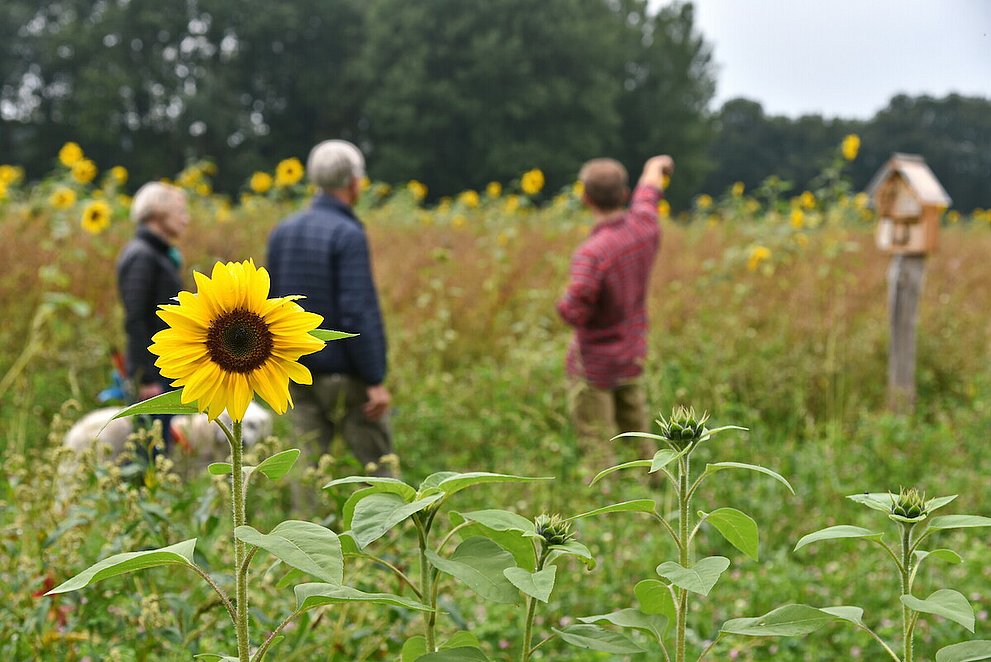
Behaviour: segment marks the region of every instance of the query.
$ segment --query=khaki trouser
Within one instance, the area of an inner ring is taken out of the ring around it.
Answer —
[[[569,378],[569,407],[576,432],[579,452],[583,458],[582,464],[584,469],[590,469],[596,472],[615,464],[614,446],[624,445],[641,450],[641,457],[648,458],[653,455],[653,446],[646,440],[631,439],[610,441],[617,433],[635,431],[648,431],[645,394],[641,381],[637,380],[622,384],[613,389],[600,389],[579,378]]]
[[[329,452],[338,428],[343,438],[364,468],[373,463],[377,466],[367,473],[374,475],[391,475],[388,468],[379,466],[380,458],[393,453],[391,428],[387,414],[377,421],[367,420],[362,411],[362,405],[367,401],[366,386],[364,382],[347,375],[314,375],[312,386],[290,383],[290,393],[294,403],[291,418],[304,463],[315,464],[320,455]]]

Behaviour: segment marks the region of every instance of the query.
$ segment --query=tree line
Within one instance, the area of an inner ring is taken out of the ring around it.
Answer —
[[[329,137],[352,139],[367,153],[371,176],[386,181],[422,180],[433,197],[484,186],[489,180],[508,182],[533,166],[545,171],[549,193],[570,184],[584,159],[613,155],[634,171],[658,148],[678,157],[677,186],[672,188],[672,205],[682,207],[701,191],[718,192],[737,180],[752,184],[773,173],[802,186],[846,131],[862,133],[864,158],[854,163],[854,179],[862,179],[894,149],[923,152],[960,206],[980,204],[989,172],[989,102],[983,99],[898,97],[871,122],[766,117],[758,104],[738,99],[710,112],[716,81],[710,46],[696,28],[691,2],[651,8],[645,0],[542,0],[539,4],[522,0],[336,0],[332,1],[191,0],[161,4],[132,0],[6,0],[0,7],[0,161],[25,165],[29,177],[39,177],[52,168],[56,151],[66,140],[78,141],[102,167],[122,163],[132,171],[132,182],[173,175],[191,160],[209,158],[218,165],[216,189],[235,194],[252,173],[293,155],[304,158],[315,141]]]

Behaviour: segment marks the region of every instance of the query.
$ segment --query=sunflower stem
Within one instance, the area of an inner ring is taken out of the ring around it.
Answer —
[[[246,544],[235,537],[234,542],[235,610],[236,614],[236,634],[238,650],[238,657],[241,662],[250,662],[248,631],[247,590],[247,577],[242,575],[242,567],[246,562]],[[231,451],[233,522],[234,530],[245,524],[245,496],[242,453],[242,421],[234,421],[232,438],[230,440]]]

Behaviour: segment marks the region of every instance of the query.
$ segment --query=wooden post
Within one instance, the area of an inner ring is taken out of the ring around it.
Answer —
[[[901,255],[892,256],[888,274],[890,325],[891,336],[889,350],[888,385],[888,405],[891,410],[900,414],[912,413],[915,401],[916,335],[918,303],[922,288],[925,265],[925,255]]]

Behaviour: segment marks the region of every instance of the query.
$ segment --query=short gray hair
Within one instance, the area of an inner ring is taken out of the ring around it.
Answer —
[[[169,212],[178,199],[183,199],[185,195],[181,188],[162,182],[155,181],[147,183],[140,187],[133,198],[130,211],[130,219],[138,224],[142,224],[157,216],[165,214]]]
[[[365,165],[364,158],[360,150],[352,143],[342,140],[327,140],[318,144],[311,150],[307,162],[307,170],[310,181],[319,188],[329,190],[339,189],[348,186],[353,178],[361,178],[365,176]]]

